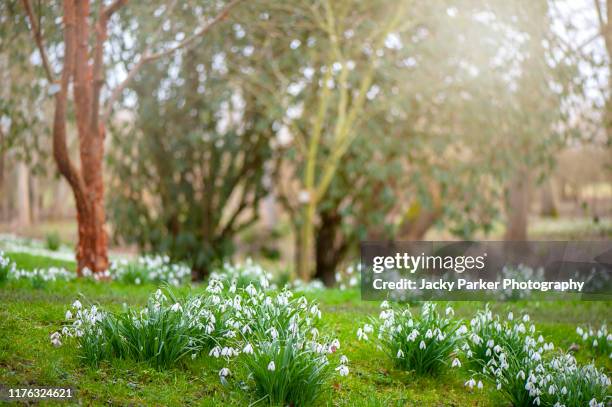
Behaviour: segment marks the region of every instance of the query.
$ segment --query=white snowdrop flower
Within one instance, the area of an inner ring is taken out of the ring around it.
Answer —
[[[474,379],[472,378],[471,378],[467,381],[466,381],[464,385],[467,387],[469,387],[471,389],[474,387],[476,383]]]
[[[582,337],[584,333],[583,329],[579,326],[576,329],[576,333],[580,336]]]
[[[343,364],[348,364],[349,360],[348,359],[345,355],[342,355],[340,358],[340,363]]]
[[[461,363],[459,359],[457,358],[456,358],[452,361],[452,365],[450,365],[454,368],[455,367],[461,367]]]
[[[489,339],[487,342],[487,347],[492,348],[494,347],[495,343],[493,339]]]
[[[597,347],[598,345],[598,341],[596,338],[593,342],[593,347]]]
[[[349,367],[344,364],[342,364],[335,369],[337,371],[338,371],[340,376],[347,376],[349,373]]]
[[[539,352],[534,352],[534,353],[531,358],[531,359],[535,361],[539,361],[541,360],[541,356]]]
[[[222,377],[226,377],[230,375],[231,373],[229,369],[230,368],[224,367],[219,372],[219,376]]]
[[[582,339],[585,341],[588,339],[588,333],[585,332],[583,335]]]
[[[502,386],[502,384],[503,383],[499,382],[497,384],[497,390],[501,390]]]
[[[447,316],[450,315],[450,316],[454,315],[454,309],[450,306],[446,308],[446,312],[445,310]]]
[[[509,312],[507,316],[507,319],[510,321],[514,320],[513,319],[513,313],[511,312]]]
[[[363,328],[364,332],[367,333],[372,333],[373,331],[373,326],[369,324],[365,324]]]
[[[433,331],[432,333],[431,329],[428,329],[425,335],[425,338],[429,339],[433,337]]]
[[[77,309],[78,310],[82,308],[82,305],[80,301],[79,300],[75,300],[73,304],[72,303],[73,308]]]
[[[385,301],[382,302],[380,306],[381,309],[388,309],[390,307],[389,302],[385,300]]]
[[[565,386],[560,390],[561,394],[566,395],[567,393],[567,389]]]
[[[368,340],[368,336],[367,336],[362,328],[359,328],[357,331],[357,338],[360,340]]]
[[[72,319],[72,315],[73,316],[70,310],[67,310],[65,315],[65,319],[68,320]]]
[[[311,335],[314,341],[315,340],[318,338],[319,334],[319,332],[317,328],[315,327],[310,330]],[[359,332],[358,334],[358,339],[359,337]]]
[[[268,364],[267,369],[270,371],[275,371],[276,369],[275,363],[276,362],[272,361]]]
[[[468,332],[468,330],[466,326],[465,325],[461,325],[457,332],[458,335],[462,335]]]
[[[397,353],[397,358],[403,358],[404,356],[404,354],[402,350],[400,348]]]
[[[219,346],[215,346],[209,353],[209,356],[214,356],[212,357],[218,358],[220,355],[221,350]]]
[[[519,378],[523,380],[525,379],[525,374],[523,370],[520,370],[517,374],[517,379],[519,379]]]
[[[256,295],[257,293],[257,291],[255,287],[251,284],[250,284],[246,287],[245,291],[252,297]]]
[[[191,357],[193,361],[197,356],[197,354],[196,353],[192,353]]]
[[[182,311],[182,308],[181,304],[177,303],[176,303],[172,305],[171,310],[171,311],[176,312]]]
[[[278,337],[278,331],[273,327],[267,331],[272,339],[272,340],[276,340]]]
[[[591,399],[589,403],[589,407],[603,407],[603,401],[602,403],[598,403],[596,399],[594,398],[592,399]]]
[[[243,353],[248,354],[253,354],[254,352],[252,345],[249,343],[247,343],[245,347],[243,349]]]
[[[482,381],[479,380],[477,384],[477,388],[479,389],[483,389],[483,385]]]
[[[50,340],[52,344],[54,347],[58,347],[61,346],[61,339],[60,341],[61,336],[59,332],[55,332],[50,335]]]
[[[338,339],[334,339],[331,344],[329,349],[330,353],[332,353],[336,351],[336,350],[340,348],[340,343]]]
[[[419,347],[422,351],[423,350],[426,348],[426,345],[424,341],[421,341],[419,345]]]
[[[529,322],[530,318],[528,314],[525,314],[523,317],[523,322]]]
[[[533,404],[535,404],[539,406],[541,403],[540,398],[539,396],[535,398]]]
[[[136,285],[140,285],[141,283],[141,279],[138,277],[136,277],[134,281]]]

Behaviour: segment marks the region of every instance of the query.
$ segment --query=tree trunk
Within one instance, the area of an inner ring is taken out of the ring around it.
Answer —
[[[316,210],[316,204],[311,197],[309,202],[305,203],[303,209],[304,213],[300,230],[300,246],[296,249],[300,252],[298,255],[299,261],[297,269],[298,275],[303,281],[308,281],[311,279],[312,275],[313,262],[312,261],[314,249],[313,245],[314,235],[314,225]]]
[[[553,189],[552,180],[548,179],[544,181],[544,182],[540,190],[541,205],[540,212],[542,216],[549,217],[558,217],[558,211],[555,198]]]
[[[339,264],[345,256],[348,246],[342,236],[340,230],[342,218],[336,210],[329,210],[320,213],[321,223],[317,231],[315,247],[316,267],[314,278],[321,280],[327,287],[333,286],[336,282],[335,277],[336,270]]]
[[[30,193],[29,188],[29,171],[27,165],[22,161],[17,162],[17,210],[16,227],[21,228],[29,227],[31,223]]]
[[[414,219],[406,220],[400,227],[398,234],[399,240],[410,241],[414,241],[423,240],[427,231],[433,226],[440,215],[440,211],[433,209],[431,210],[419,210],[418,214]]]
[[[523,241],[527,240],[528,211],[529,209],[529,177],[526,170],[520,170],[511,181],[507,190],[506,205],[506,225],[505,240],[512,241]]]
[[[4,190],[5,181],[4,183],[5,173],[5,156],[4,137],[4,133],[0,125],[0,222],[3,222],[6,217],[5,208],[5,203],[7,195]]]

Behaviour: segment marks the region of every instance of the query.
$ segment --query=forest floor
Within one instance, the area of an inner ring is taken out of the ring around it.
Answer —
[[[202,357],[170,370],[158,371],[145,364],[122,360],[105,363],[96,369],[83,366],[72,346],[52,347],[48,335],[60,329],[67,307],[77,298],[111,310],[118,310],[125,305],[144,305],[149,295],[157,289],[154,285],[132,286],[115,283],[99,283],[77,280],[66,282],[52,282],[33,287],[30,281],[10,281],[0,286],[0,385],[11,387],[36,386],[74,388],[79,405],[248,405],[256,400],[249,393],[238,388],[222,385],[218,378],[219,360]],[[319,302],[323,315],[323,329],[340,339],[342,351],[350,359],[350,372],[348,376],[333,379],[325,395],[319,401],[319,405],[361,406],[508,406],[492,386],[470,391],[463,385],[471,373],[465,369],[453,370],[436,377],[421,377],[396,369],[383,353],[372,345],[357,341],[356,328],[378,313],[379,303],[362,301],[358,290],[327,289],[305,293],[306,296]],[[577,302],[518,302],[489,304],[494,311],[501,313],[512,311],[517,315],[527,312],[548,341],[553,341],[558,348],[566,350],[581,340],[576,333],[577,325],[599,327],[611,314],[611,302]],[[58,266],[74,269],[74,263],[25,254],[7,253],[23,269]],[[610,375],[612,363],[607,355],[598,357],[581,346],[574,354],[581,363],[593,361]],[[485,304],[473,302],[455,302],[456,316],[468,319]],[[176,293],[200,292],[203,286],[177,288]]]

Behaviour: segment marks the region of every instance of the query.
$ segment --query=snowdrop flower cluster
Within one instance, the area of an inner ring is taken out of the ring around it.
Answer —
[[[600,328],[595,331],[591,327],[587,328],[577,327],[576,332],[586,346],[598,354],[608,355],[609,358],[612,359],[612,334],[608,332],[606,324],[603,324]]]
[[[75,259],[74,251],[66,247],[60,247],[59,250],[54,251],[46,248],[44,242],[38,240],[25,238],[9,234],[0,234],[0,247],[9,252],[13,252],[30,254],[36,256],[42,256],[65,261],[74,261]]]
[[[309,282],[305,282],[297,277],[288,287],[292,289],[299,292],[313,292],[325,290],[326,287],[322,281],[317,279],[313,279]]]
[[[487,308],[477,313],[470,323],[470,327],[465,343],[461,348],[475,372],[475,376],[491,383],[514,405],[531,405],[562,406],[587,405],[592,401],[597,405],[605,400],[610,380],[592,365],[580,367],[571,355],[552,356],[555,348],[552,342],[546,342],[543,336],[538,334],[528,315],[516,319],[513,313],[509,313],[505,320],[494,314]],[[476,378],[472,377],[465,385],[473,389]]]
[[[408,307],[393,307],[385,300],[381,305],[381,311],[379,317],[357,330],[358,339],[366,341],[376,331],[376,338],[379,345],[394,362],[398,366],[406,370],[413,370],[420,374],[428,374],[435,373],[450,365],[457,367],[461,363],[451,356],[458,352],[457,348],[468,329],[458,321],[451,318],[454,313],[453,307],[447,307],[443,314],[438,312],[436,303],[424,303],[420,316],[413,316]]]
[[[191,279],[191,269],[185,265],[172,263],[167,255],[146,255],[140,257],[134,261],[129,261],[124,259],[118,260],[112,262],[108,271],[110,275],[113,279],[127,283],[139,285],[147,283],[167,283],[173,286],[179,286],[188,283]]]
[[[505,279],[512,279],[519,282],[536,281],[542,281],[544,278],[544,272],[543,268],[534,269],[528,266],[521,264],[517,266],[504,266],[499,276],[497,281],[501,282]],[[515,300],[527,298],[531,295],[530,290],[512,290],[511,287],[503,290],[499,290],[499,300]]]
[[[347,266],[344,270],[337,271],[335,274],[335,278],[338,288],[342,291],[359,286],[361,279],[361,263],[355,263],[357,264]]]
[[[212,272],[209,279],[223,281],[228,281],[236,287],[241,288],[245,287],[252,283],[257,286],[265,289],[270,288],[276,288],[270,282],[273,276],[260,265],[252,260],[251,258],[247,258],[247,260],[243,263],[232,264],[227,262],[219,269]]]
[[[1,250],[0,253],[0,280],[30,280],[34,286],[42,285],[48,282],[73,280],[76,276],[75,273],[69,271],[63,268],[53,267],[45,269],[24,270],[17,267],[15,263],[11,261]]]
[[[568,354],[562,354],[537,365],[529,374],[525,388],[529,390],[531,394],[535,395],[534,403],[549,406],[599,406],[604,407],[610,400],[608,390],[611,383],[609,378],[592,364],[582,366],[578,365],[574,357]]]
[[[16,268],[15,263],[11,262],[9,258],[5,256],[4,252],[0,250],[0,281],[7,280],[10,276],[14,274]]]
[[[267,289],[269,282],[260,280],[240,288],[235,280],[210,279],[203,294],[177,299],[170,292],[156,291],[143,309],[127,309],[118,313],[102,313],[94,306],[85,310],[77,300],[66,313],[66,327],[51,338],[53,344],[59,346],[64,338],[76,341],[83,359],[95,365],[100,361],[115,358],[128,358],[152,363],[155,367],[164,368],[201,355],[218,359],[225,365],[218,373],[222,383],[228,383],[233,376],[234,364],[244,366],[239,372],[247,371],[257,390],[270,386],[265,392],[280,403],[308,404],[322,392],[324,382],[332,375],[346,376],[349,372],[348,359],[339,355],[340,342],[321,334],[318,325],[322,315],[318,306],[286,289],[278,292]],[[305,399],[291,399],[297,395]],[[338,359],[338,365],[331,362]]]
[[[66,281],[72,280],[76,278],[76,274],[63,268],[54,267],[50,267],[45,269],[40,269],[28,270],[13,268],[12,278],[16,280],[24,279],[36,282],[43,282]]]

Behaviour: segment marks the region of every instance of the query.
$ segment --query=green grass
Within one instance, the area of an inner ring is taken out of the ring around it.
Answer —
[[[53,282],[38,290],[26,284],[10,282],[0,288],[0,383],[9,386],[69,386],[76,389],[78,398],[84,405],[247,405],[257,398],[235,387],[221,385],[218,376],[221,361],[204,358],[189,361],[184,367],[158,371],[145,364],[120,360],[102,363],[98,369],[89,368],[80,363],[73,348],[66,346],[55,348],[50,345],[49,335],[60,328],[67,305],[77,298],[100,304],[103,308],[118,310],[124,305],[145,305],[148,295],[156,289],[154,285],[130,286],[117,283],[96,284],[90,281]],[[339,337],[341,344],[340,352],[349,358],[350,373],[348,377],[335,377],[330,383],[325,397],[319,400],[319,405],[360,406],[507,406],[494,389],[468,391],[463,384],[470,374],[465,370],[451,370],[438,377],[422,377],[396,369],[383,352],[374,348],[371,343],[358,342],[355,331],[371,315],[378,315],[380,303],[361,301],[358,291],[327,290],[306,295],[320,302],[323,315],[323,333]],[[505,313],[511,310],[517,315],[527,311],[539,328],[558,348],[566,349],[579,339],[574,331],[577,325],[601,325],[610,314],[610,302],[527,302],[523,303],[491,303],[494,312]],[[8,254],[22,268],[61,266],[74,270],[74,263],[57,261],[24,254]],[[607,357],[597,357],[584,347],[575,353],[581,363],[593,360],[610,374],[612,364]],[[470,318],[483,303],[454,303],[457,317]],[[177,292],[201,291],[203,287],[181,288]]]

